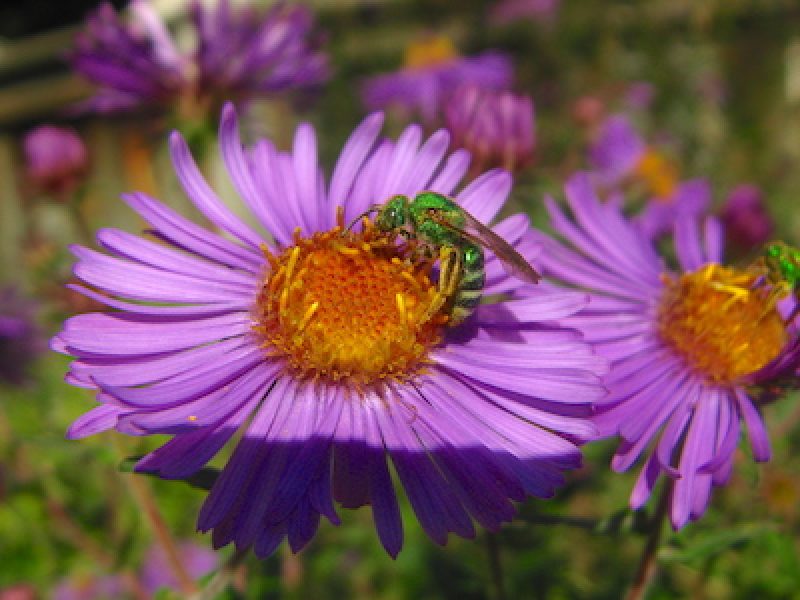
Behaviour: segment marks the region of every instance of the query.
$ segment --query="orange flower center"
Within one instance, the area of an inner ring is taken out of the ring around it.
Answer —
[[[440,342],[442,329],[448,318],[441,310],[443,305],[435,284],[429,279],[430,263],[409,261],[410,252],[396,245],[393,238],[375,229],[370,222],[366,221],[364,231],[358,234],[344,229],[341,224],[331,230],[303,239],[296,230],[293,245],[276,256],[264,250],[271,267],[258,296],[256,332],[261,336],[269,355],[285,357],[289,371],[299,378],[344,381],[359,390],[388,379],[404,380],[423,371],[429,350]]]
[[[657,199],[665,201],[670,201],[676,189],[678,180],[678,172],[673,163],[662,154],[652,149],[647,149],[636,166],[636,174],[652,195]]]
[[[431,36],[411,43],[406,47],[404,61],[405,68],[412,69],[417,69],[424,68],[446,63],[458,57],[458,53],[452,41],[447,36]]]
[[[684,274],[676,279],[664,275],[665,288],[659,308],[658,321],[659,332],[663,340],[681,354],[692,367],[712,381],[721,384],[733,384],[742,377],[760,369],[776,357],[788,341],[786,326],[775,306],[775,296],[763,287],[752,288],[758,275],[711,263],[694,272]]]

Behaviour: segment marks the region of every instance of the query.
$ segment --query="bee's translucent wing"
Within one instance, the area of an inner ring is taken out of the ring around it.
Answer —
[[[493,231],[462,209],[467,227],[463,230],[454,226],[442,218],[434,217],[439,224],[457,232],[474,243],[492,251],[501,262],[505,271],[509,274],[523,281],[535,284],[539,282],[541,278],[540,274],[508,243]]]

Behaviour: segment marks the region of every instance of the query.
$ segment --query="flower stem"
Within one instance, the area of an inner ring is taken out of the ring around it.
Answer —
[[[177,545],[171,534],[148,485],[144,478],[135,474],[121,474],[134,499],[142,510],[158,542],[164,551],[168,565],[175,576],[183,594],[188,596],[198,591],[198,587],[183,565]],[[117,451],[120,455],[124,455],[120,442],[114,438]]]
[[[668,479],[663,485],[656,510],[650,521],[649,528],[649,535],[642,554],[636,573],[626,596],[626,600],[641,600],[645,595],[656,573],[657,567],[657,557],[669,505],[669,500],[672,489],[672,480]]]
[[[143,510],[153,532],[163,549],[170,568],[174,573],[182,591],[186,596],[197,591],[197,586],[182,564],[178,548],[159,510],[151,491],[143,478],[134,474],[125,476],[134,497]]]
[[[500,552],[500,547],[496,533],[487,532],[486,539],[487,550],[489,566],[490,582],[494,600],[506,600],[507,596],[505,591],[502,566]]]
[[[203,589],[190,596],[187,600],[213,600],[219,597],[230,585],[239,567],[244,561],[249,551],[249,547],[242,549],[237,549],[233,554],[211,579]]]

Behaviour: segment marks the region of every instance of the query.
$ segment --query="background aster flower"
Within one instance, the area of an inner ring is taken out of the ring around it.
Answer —
[[[411,44],[406,51],[405,66],[396,72],[375,76],[366,81],[362,90],[362,101],[371,110],[396,106],[411,112],[418,112],[425,121],[430,123],[440,119],[446,103],[455,90],[463,85],[471,85],[490,90],[504,90],[509,88],[513,79],[513,67],[509,58],[497,52],[488,52],[472,57],[462,57],[458,55],[451,41],[445,37],[433,36]]]
[[[34,309],[30,301],[23,298],[14,287],[8,286],[0,289],[0,382],[19,384],[25,381],[27,369],[35,358],[41,354],[46,348],[46,341],[34,318]]]
[[[490,167],[501,167],[512,172],[525,166],[532,160],[535,146],[534,117],[534,108],[531,96],[517,95],[507,91],[499,92],[466,85],[453,94],[445,108],[445,123],[453,138],[454,146],[466,149],[471,153],[473,160],[472,169],[478,172]]]
[[[191,21],[196,31],[197,43],[195,50],[187,52],[181,50],[171,36],[165,24],[147,0],[133,0],[130,5],[130,22],[126,23],[107,2],[88,17],[85,30],[78,36],[68,58],[74,69],[100,88],[87,105],[98,112],[111,112],[149,106],[179,109],[193,117],[199,110],[204,117],[210,110],[215,114],[223,100],[244,101],[258,95],[309,88],[321,84],[328,76],[327,58],[315,46],[311,38],[312,16],[306,7],[277,4],[265,12],[246,6],[233,8],[228,0],[220,0],[212,8],[195,1],[191,7]]]
[[[64,200],[82,181],[87,172],[89,164],[87,149],[77,132],[71,128],[48,125],[39,125],[24,135],[23,148],[25,159],[26,175],[34,187]]]
[[[705,179],[679,180],[676,167],[656,149],[649,147],[644,139],[636,130],[628,118],[623,115],[612,115],[601,124],[596,138],[589,150],[589,161],[594,179],[598,184],[613,189],[618,189],[628,183],[633,183],[642,188],[648,200],[635,220],[648,237],[653,237],[668,233],[677,219],[685,217],[697,217],[705,212],[711,202],[711,188]]]
[[[728,239],[746,251],[764,244],[772,238],[775,227],[774,222],[767,209],[762,191],[756,185],[742,184],[733,189],[721,208],[720,217],[725,226]]]
[[[629,499],[634,509],[644,505],[661,473],[672,479],[669,514],[674,529],[702,516],[709,502],[711,486],[724,484],[730,475],[742,421],[749,434],[754,460],[762,462],[770,459],[770,447],[764,424],[753,403],[749,387],[753,383],[762,384],[787,369],[787,361],[797,364],[797,329],[786,324],[764,288],[756,287],[758,275],[750,271],[721,266],[723,233],[717,221],[708,219],[701,238],[695,219],[680,219],[675,228],[675,247],[683,274],[672,274],[654,251],[651,242],[612,205],[599,203],[588,176],[580,173],[567,182],[566,196],[576,222],[570,221],[550,198],[546,201],[554,229],[568,242],[567,246],[541,234],[544,250],[540,260],[546,275],[593,292],[588,310],[562,321],[582,330],[598,352],[613,362],[604,381],[610,393],[599,405],[595,421],[602,436],[618,435],[623,439],[611,464],[616,471],[628,470],[648,446],[652,448]]]
[[[204,230],[143,193],[124,198],[149,224],[161,244],[114,229],[100,230],[96,240],[109,254],[75,246],[77,278],[104,293],[80,286],[76,288],[120,312],[73,316],[53,341],[53,348],[76,357],[66,378],[71,384],[97,389],[98,406],[75,421],[68,434],[75,439],[111,428],[133,435],[172,433],[173,439],[141,460],[136,469],[182,479],[204,466],[240,428],[244,433],[201,510],[198,527],[213,532],[214,545],[253,546],[258,556],[269,556],[286,536],[294,552],[305,546],[315,533],[321,515],[338,524],[333,499],[348,509],[370,504],[380,541],[393,557],[402,548],[401,516],[386,461],[390,458],[422,527],[435,542],[444,544],[449,533],[473,537],[473,520],[493,531],[515,514],[512,500],[550,496],[563,480],[562,471],[581,464],[576,443],[593,436],[587,405],[605,394],[598,382],[605,366],[576,332],[557,323],[586,305],[584,294],[542,288],[516,299],[521,283],[505,274],[495,256],[486,256],[487,294],[510,294],[513,300],[480,306],[465,325],[450,330],[442,326],[442,316],[421,317],[435,289],[425,270],[398,258],[400,249],[369,227],[345,231],[339,226],[395,194],[413,195],[425,189],[453,195],[469,164],[463,150],[446,155],[450,136],[442,130],[423,141],[421,127],[409,126],[396,141],[378,139],[382,115],[369,116],[346,142],[327,186],[318,164],[316,135],[309,125],[299,126],[291,153],[279,152],[265,139],[244,151],[232,106],[225,107],[220,128],[220,150],[235,187],[269,238],[233,215],[202,178],[180,134],[170,138],[173,163],[184,190],[206,217],[233,239]],[[495,217],[510,190],[510,175],[497,169],[480,176],[456,194],[459,203],[485,224]],[[536,254],[526,216],[514,214],[493,228],[528,259]]]

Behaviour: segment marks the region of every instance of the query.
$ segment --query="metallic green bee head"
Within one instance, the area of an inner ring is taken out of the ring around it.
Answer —
[[[409,217],[409,206],[410,202],[408,196],[399,195],[394,196],[380,208],[375,219],[375,225],[379,230],[386,231],[394,231],[406,225]]]
[[[764,260],[773,277],[785,281],[793,288],[800,286],[800,250],[782,242],[772,242],[766,246],[764,254]]]

